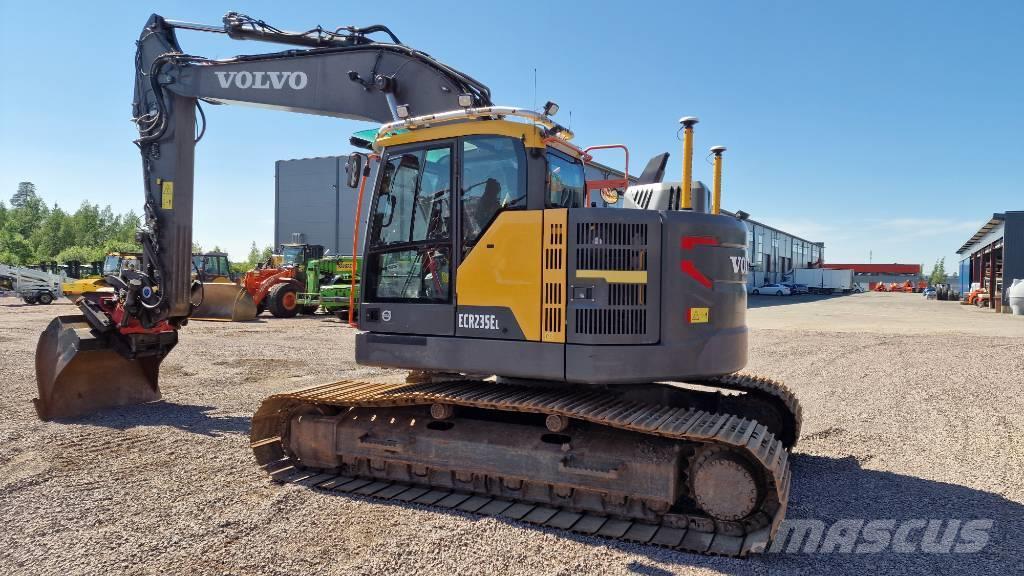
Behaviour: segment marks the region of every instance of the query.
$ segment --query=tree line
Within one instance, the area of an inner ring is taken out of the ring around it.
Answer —
[[[72,213],[55,204],[51,208],[42,198],[32,182],[20,182],[10,201],[10,207],[0,199],[0,263],[22,266],[55,261],[61,263],[76,261],[84,263],[101,261],[108,252],[140,252],[141,248],[134,237],[141,223],[140,216],[133,211],[123,214],[115,214],[109,205],[104,207],[85,201]],[[233,270],[248,270],[267,258],[273,249],[269,246],[260,251],[254,241],[246,261],[231,263]],[[193,252],[202,252],[202,247],[193,243]]]

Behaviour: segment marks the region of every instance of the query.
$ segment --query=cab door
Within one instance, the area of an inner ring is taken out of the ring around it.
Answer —
[[[381,160],[375,197],[370,211],[364,256],[364,270],[360,324],[367,330],[385,333],[435,335],[452,335],[455,324],[453,246],[452,192],[455,175],[454,139],[396,147],[385,151]]]

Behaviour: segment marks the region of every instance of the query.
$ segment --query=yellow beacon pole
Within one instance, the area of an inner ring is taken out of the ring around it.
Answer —
[[[726,147],[722,146],[715,146],[709,149],[714,156],[713,191],[711,213],[716,215],[720,213],[721,197],[722,163],[722,153],[726,151]]]
[[[681,210],[692,210],[692,197],[691,193],[692,181],[693,134],[693,126],[699,122],[699,118],[692,116],[680,118],[679,123],[684,126],[683,153],[682,184],[680,207]]]

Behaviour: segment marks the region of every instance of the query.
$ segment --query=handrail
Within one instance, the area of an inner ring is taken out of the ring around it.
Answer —
[[[618,148],[623,150],[625,155],[625,160],[624,177],[620,179],[610,179],[586,181],[586,198],[585,207],[590,207],[590,192],[595,189],[614,188],[628,188],[629,184],[629,152],[627,147],[623,144],[606,144],[590,146],[583,150],[583,157],[584,168],[588,160],[592,159],[590,151],[595,150],[614,149]]]
[[[512,116],[529,120],[546,128],[549,132],[563,140],[571,140],[574,136],[573,132],[554,121],[548,116],[528,109],[506,106],[486,106],[484,107],[473,107],[402,119],[384,124],[378,129],[377,138],[380,138],[391,132],[402,129],[411,130],[428,127],[436,124],[471,119]]]

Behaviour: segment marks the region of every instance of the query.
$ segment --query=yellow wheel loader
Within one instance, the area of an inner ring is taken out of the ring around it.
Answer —
[[[255,460],[275,481],[300,483],[311,488],[505,517],[548,527],[704,553],[741,556],[767,548],[785,514],[791,482],[790,453],[799,436],[802,412],[794,395],[778,381],[739,373],[747,362],[745,224],[719,211],[720,179],[710,211],[692,203],[693,118],[685,118],[683,182],[663,183],[664,155],[639,177],[587,182],[585,167],[591,156],[572,143],[572,133],[553,119],[558,107],[550,102],[540,111],[494,105],[486,85],[404,44],[384,26],[289,33],[232,12],[220,27],[151,18],[138,42],[135,107],[146,187],[143,266],[112,281],[113,294],[83,298],[80,315],[56,318],[41,339],[37,361],[42,419],[65,418],[96,408],[158,398],[158,369],[193,310],[196,288],[190,277],[193,170],[199,102],[243,104],[381,123],[370,145],[379,166],[371,195],[361,281],[356,359],[360,364],[411,370],[407,382],[341,381],[267,397],[253,418],[251,437]],[[233,38],[286,44],[286,51],[216,60],[182,53],[175,32],[182,29],[224,33]],[[633,209],[592,208],[592,190],[624,189]],[[347,180],[354,187],[368,178],[367,156],[352,155]]]
[[[192,255],[192,275],[194,284],[198,280],[198,301],[190,318],[197,320],[226,321],[246,321],[255,320],[258,308],[252,298],[231,271],[227,253],[221,252],[211,252]]]

